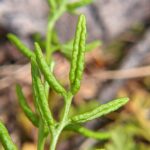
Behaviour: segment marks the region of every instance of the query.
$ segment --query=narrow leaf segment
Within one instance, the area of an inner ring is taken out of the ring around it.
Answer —
[[[39,121],[39,119],[37,115],[33,112],[32,111],[28,104],[27,103],[27,102],[20,86],[21,85],[16,85],[16,91],[18,98],[18,99],[20,106],[25,114],[32,123],[37,127],[38,127]]]
[[[84,68],[84,57],[85,49],[86,33],[86,20],[84,15],[80,15],[76,31],[73,47],[72,57],[70,73],[69,75],[71,86],[71,90],[74,95],[79,89],[80,87],[80,81],[81,81]]]
[[[29,59],[32,57],[34,57],[34,54],[29,48],[28,49],[25,45],[16,35],[12,34],[8,34],[7,36],[10,41],[14,44],[23,55]]]
[[[83,136],[92,138],[100,140],[104,140],[109,139],[111,134],[108,132],[95,132],[84,127],[80,125],[76,124],[72,125],[74,124],[70,125],[68,125],[65,129],[65,130],[69,130],[82,134]]]
[[[0,120],[0,140],[1,140],[3,147],[4,145],[5,150],[17,150],[17,149],[16,145],[12,142],[11,137],[10,137],[8,132],[6,128],[2,122]]]
[[[56,79],[50,70],[50,69],[47,63],[46,62],[41,50],[40,46],[37,44],[39,43],[35,43],[35,49],[36,57],[38,65],[46,80],[49,84],[51,88],[55,90],[58,94],[59,93],[64,96],[66,93],[65,89],[63,87]]]
[[[38,101],[39,107],[41,114],[43,117],[44,122],[46,123],[48,127],[52,125],[54,122],[53,123],[53,118],[49,108],[48,102],[46,97],[45,92],[44,86],[41,81],[39,71],[35,62],[34,63],[34,59],[31,59],[31,69],[33,80],[35,81],[34,85],[35,83],[36,92],[37,90]]]
[[[72,122],[77,123],[83,123],[97,118],[107,114],[111,112],[116,110],[128,102],[129,99],[127,98],[119,98],[121,99],[117,99],[110,102],[106,104],[104,104],[100,106],[99,106],[93,110],[89,112],[84,113],[73,117],[71,119]]]

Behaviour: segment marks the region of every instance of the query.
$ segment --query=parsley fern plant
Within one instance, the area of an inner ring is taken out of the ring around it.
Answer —
[[[60,48],[62,44],[56,43],[59,45],[53,45],[53,39],[52,34],[54,31],[55,23],[59,18],[65,11],[74,12],[76,8],[92,2],[92,0],[82,0],[79,2],[75,2],[68,4],[67,0],[58,0],[56,1],[52,0],[48,0],[51,9],[49,17],[47,32],[45,43],[45,55],[44,55],[38,42],[35,42],[34,47],[34,51],[32,51],[28,48],[13,34],[8,35],[9,40],[13,43],[24,56],[27,57],[31,64],[32,86],[34,100],[35,112],[33,112],[27,102],[20,85],[16,85],[16,90],[20,106],[29,120],[33,123],[34,126],[38,128],[38,139],[37,150],[44,150],[45,142],[46,138],[50,135],[50,150],[55,150],[59,137],[63,130],[69,130],[74,131],[83,135],[87,137],[95,138],[100,140],[108,138],[110,135],[107,133],[101,132],[95,132],[88,129],[83,126],[83,123],[98,118],[111,112],[116,110],[128,102],[128,98],[122,98],[114,100],[106,104],[101,105],[88,112],[69,117],[69,112],[73,98],[80,88],[80,83],[82,78],[84,67],[84,55],[87,50],[86,39],[86,18],[82,13],[79,17],[71,53],[72,55],[70,61],[70,71],[69,76],[70,84],[69,89],[65,89],[58,81],[53,73],[54,64],[53,62],[52,53],[56,51],[55,47]],[[58,121],[55,119],[53,114],[49,107],[48,101],[49,97],[49,93],[50,89],[54,90],[57,93],[62,96],[64,100],[63,113],[62,118]],[[2,144],[6,150],[18,150],[17,146],[13,143],[9,135],[7,130],[2,122],[0,122],[0,139]]]

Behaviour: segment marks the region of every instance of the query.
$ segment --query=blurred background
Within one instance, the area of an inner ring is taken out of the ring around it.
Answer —
[[[88,110],[100,103],[105,103],[113,99],[126,96],[130,98],[130,102],[125,106],[119,110],[104,117],[85,124],[85,126],[96,131],[109,131],[112,135],[110,139],[102,141],[84,138],[83,136],[69,132],[64,132],[59,141],[57,150],[83,150],[104,148],[107,150],[150,150],[150,58],[150,0],[95,0],[93,3],[85,7],[82,7],[76,10],[76,13],[65,13],[59,20],[56,25],[56,29],[60,43],[65,43],[73,38],[77,21],[77,14],[83,13],[87,16],[88,38],[87,42],[98,41],[102,44],[94,47],[86,54],[86,64],[81,88],[78,94],[75,96],[71,110],[72,113],[78,113],[84,110]],[[18,104],[15,92],[15,84],[20,83],[31,107],[33,107],[33,101],[31,85],[30,69],[30,65],[27,59],[10,43],[6,37],[7,33],[14,33],[27,45],[33,49],[33,41],[43,39],[46,31],[47,19],[49,8],[46,0],[0,0],[0,119],[5,123],[14,142],[21,147],[22,150],[35,150],[37,139],[37,129],[28,121]],[[55,66],[55,73],[58,78],[64,85],[68,85],[69,60],[64,53],[57,52],[54,54]],[[55,93],[51,91],[50,96],[50,104],[56,117],[59,117],[58,113],[61,109],[63,104],[60,97]],[[2,150],[2,146],[0,144],[0,150]]]

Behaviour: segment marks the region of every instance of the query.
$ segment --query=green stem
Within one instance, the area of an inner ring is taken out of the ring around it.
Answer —
[[[65,98],[65,104],[64,108],[65,106],[64,111],[63,117],[61,121],[62,122],[66,122],[68,119],[68,115],[70,108],[70,107],[72,100],[73,96],[71,92],[68,92]]]
[[[46,60],[48,64],[50,64],[52,59],[51,56],[53,52],[51,45],[52,45],[52,32],[54,28],[56,22],[63,13],[65,12],[67,0],[63,0],[60,6],[60,8],[54,10],[51,16],[49,16],[49,19],[47,28],[46,43]],[[48,96],[49,88],[51,87],[47,86],[46,92],[47,98]]]
[[[66,8],[67,0],[62,0],[61,5],[60,3],[60,8],[59,8],[52,13],[52,16],[49,16],[48,26],[47,27],[46,44],[46,60],[49,65],[51,63],[52,47],[51,48],[52,41],[52,32],[54,28],[54,26],[59,17],[64,13]],[[68,115],[71,103],[72,97],[73,97],[72,94],[68,93],[68,94],[65,98],[65,106],[63,118],[58,126],[52,130],[51,139],[50,150],[55,150],[58,139],[61,132],[66,125],[68,119]]]
[[[38,141],[37,150],[44,150],[45,138],[45,134],[44,130],[43,132],[44,128],[42,121],[40,123],[38,134]]]
[[[51,47],[52,33],[52,31],[56,22],[61,15],[65,12],[67,0],[63,0],[60,6],[60,8],[59,8],[52,13],[52,16],[49,16],[49,19],[47,28],[46,43],[46,59],[48,64],[50,63],[51,59],[51,52],[52,54]]]
[[[53,131],[52,135],[51,140],[50,150],[55,150],[58,139],[61,133],[64,128],[68,123],[68,116],[70,108],[71,103],[72,101],[72,97],[73,97],[72,93],[68,92],[65,98],[65,105],[63,117],[58,127],[54,130]]]
[[[57,131],[51,136],[51,139],[50,150],[55,150],[56,148],[57,143],[59,135]]]
[[[48,0],[49,6],[50,6],[52,11],[56,9],[57,5],[56,7],[56,3],[55,0]]]

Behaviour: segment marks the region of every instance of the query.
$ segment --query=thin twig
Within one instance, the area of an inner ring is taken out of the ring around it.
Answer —
[[[99,80],[104,80],[119,79],[126,79],[133,78],[142,77],[149,76],[150,74],[150,66],[146,66],[142,67],[134,68],[124,70],[120,70],[108,71],[110,70],[106,71],[100,71],[93,74],[92,76],[98,79]]]

